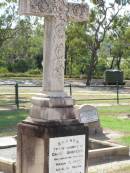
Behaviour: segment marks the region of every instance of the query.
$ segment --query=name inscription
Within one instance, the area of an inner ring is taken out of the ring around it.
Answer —
[[[96,110],[86,110],[85,112],[81,112],[80,115],[80,122],[83,123],[88,123],[97,122],[98,120],[98,114]]]
[[[50,138],[49,141],[49,173],[85,173],[85,135],[80,135],[76,136],[70,136],[66,137]]]

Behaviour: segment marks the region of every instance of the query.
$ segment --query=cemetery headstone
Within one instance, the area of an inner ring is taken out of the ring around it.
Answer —
[[[79,107],[78,108],[76,112],[77,112],[77,117],[81,123],[83,123],[89,127],[89,133],[90,135],[94,135],[101,134],[102,132],[102,128],[100,126],[100,122],[97,109],[93,106],[89,105],[84,105],[86,104],[82,105]]]
[[[30,112],[30,116],[24,121],[18,125],[18,133],[17,156],[17,173],[68,173],[72,172],[77,173],[87,173],[88,144],[88,129],[82,124],[77,121],[75,117],[74,104],[73,99],[67,95],[64,91],[64,68],[65,46],[65,29],[68,21],[82,22],[87,20],[89,11],[87,4],[83,2],[81,3],[76,3],[68,2],[65,0],[20,0],[19,4],[19,8],[20,14],[27,15],[41,16],[44,17],[44,46],[43,75],[43,86],[42,93],[32,98],[32,107]]]

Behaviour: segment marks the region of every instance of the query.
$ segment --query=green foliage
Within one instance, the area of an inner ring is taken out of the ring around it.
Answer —
[[[105,69],[111,64],[111,60],[109,60],[107,46],[110,42],[113,48],[111,52],[113,56],[118,58],[123,49],[123,55],[121,57],[121,68],[125,70],[126,78],[130,76],[128,60],[129,58],[129,48],[124,49],[123,48],[125,42],[126,43],[130,43],[130,35],[128,26],[128,22],[129,16],[125,15],[118,15],[114,16],[116,13],[117,8],[114,9],[113,3],[106,5],[105,1],[101,0],[100,3],[95,1],[92,2],[96,4],[92,10],[88,21],[81,23],[69,23],[66,29],[66,58],[65,74],[70,77],[74,76],[78,77],[81,75],[85,75],[89,72],[95,72],[94,77],[97,78],[101,78]],[[17,14],[17,8],[15,0],[5,0],[5,3],[0,2],[0,9],[2,9],[2,12],[0,16],[0,67],[5,67],[5,71],[3,68],[0,73],[1,76],[9,76],[13,75],[12,72],[15,72],[14,76],[21,76],[22,73],[24,76],[33,75],[39,75],[42,69],[43,49],[43,27],[40,23],[37,17],[32,20],[31,17],[19,17]]]
[[[36,76],[37,77],[41,77],[41,74],[31,74],[27,72],[23,73],[17,73],[19,72],[15,73],[11,73],[10,72],[6,73],[0,73],[0,77],[3,78],[13,78],[11,77],[16,78],[24,78],[22,77],[26,78],[35,77]]]
[[[5,67],[0,67],[0,74],[4,74],[8,73],[8,69]]]
[[[40,75],[41,74],[41,70],[39,69],[32,69],[28,71],[27,70],[26,74],[36,75]]]
[[[0,18],[0,48],[1,48],[4,42],[9,39],[14,37],[14,36],[16,32],[17,28],[13,28],[14,21],[16,23],[18,19],[17,11],[16,6],[16,1],[12,0],[5,0],[4,2],[0,3],[0,11],[1,9]]]
[[[83,23],[69,23],[68,28],[67,26],[66,34],[67,38],[66,43],[67,59],[66,58],[67,66],[67,74],[71,76],[72,75],[80,75],[81,73],[84,74],[86,73],[86,69],[88,62],[87,64],[89,57],[89,52],[87,48],[86,47],[86,25]]]
[[[130,0],[112,0],[115,1],[117,4],[122,5],[123,5],[123,6],[127,4],[130,4]],[[91,0],[91,2],[93,2],[95,4],[99,4],[100,2],[100,0]]]
[[[11,72],[15,72],[13,73],[18,72],[19,72],[23,73],[27,71],[28,69],[28,65],[26,61],[22,59],[18,59],[17,61],[16,59],[14,63],[8,64],[8,66],[7,66],[9,71]]]
[[[130,0],[115,0],[116,3],[120,5],[125,5],[130,4]]]
[[[98,59],[100,60],[99,61],[96,67],[94,78],[100,79],[98,78],[103,78],[104,72],[107,68],[106,62],[104,58],[102,57]]]

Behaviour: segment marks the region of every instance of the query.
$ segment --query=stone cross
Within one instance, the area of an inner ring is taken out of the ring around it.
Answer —
[[[19,4],[20,10],[20,14],[23,15],[29,15],[40,16],[45,17],[44,24],[45,24],[44,45],[44,61],[43,69],[44,67],[43,73],[44,77],[43,84],[43,92],[48,94],[49,93],[64,93],[64,68],[65,46],[65,32],[66,26],[68,21],[74,21],[79,22],[86,21],[88,18],[89,9],[87,4],[82,2],[83,3],[74,3],[68,2],[65,0],[20,0]]]

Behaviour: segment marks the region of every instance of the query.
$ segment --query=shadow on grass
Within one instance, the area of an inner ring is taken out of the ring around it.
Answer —
[[[25,110],[22,109],[18,110],[10,110],[0,111],[0,136],[4,136],[15,135],[16,133],[17,122],[18,123],[25,119],[26,118],[28,114],[28,110]]]

